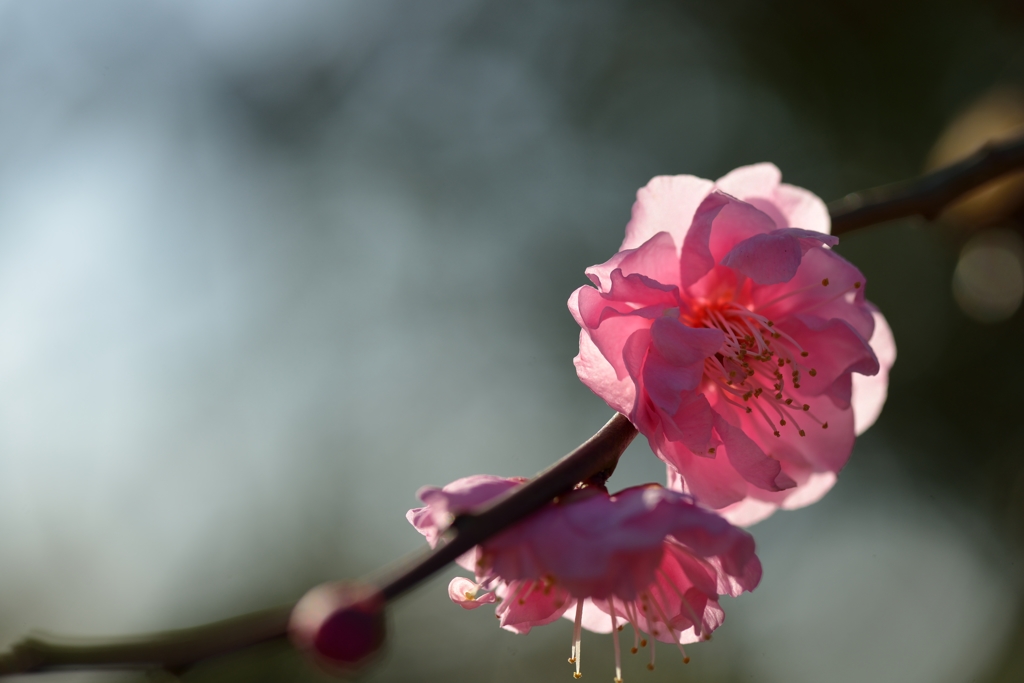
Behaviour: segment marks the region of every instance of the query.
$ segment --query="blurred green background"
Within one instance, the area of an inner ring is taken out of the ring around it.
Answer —
[[[294,600],[318,581],[363,575],[421,546],[404,517],[418,487],[476,473],[531,475],[592,434],[611,412],[577,380],[572,365],[578,331],[564,304],[588,265],[606,260],[619,245],[635,191],[654,175],[686,172],[714,179],[738,165],[773,160],[788,180],[831,200],[858,189],[915,175],[957,146],[1013,126],[1024,80],[1024,11],[1016,1],[699,1],[270,0],[0,0],[0,645],[34,628],[93,636],[180,627]],[[900,222],[844,235],[839,251],[866,272],[868,294],[890,319],[899,349],[887,408],[823,503],[754,526],[766,574],[756,593],[727,603],[727,623],[684,667],[666,646],[654,674],[626,656],[625,680],[782,683],[1009,682],[1024,679],[1024,423],[1021,419],[1020,186],[1010,186],[996,210],[984,202],[938,223]],[[449,603],[444,589],[454,569],[393,606],[389,650],[364,681],[568,681],[569,621],[521,637],[499,630],[487,609],[467,613]],[[286,647],[272,645],[201,665],[182,681],[322,681]],[[610,484],[614,488],[664,478],[664,469],[639,438]],[[589,634],[586,679],[612,678],[611,638]],[[61,681],[132,681],[137,673],[59,674]]]

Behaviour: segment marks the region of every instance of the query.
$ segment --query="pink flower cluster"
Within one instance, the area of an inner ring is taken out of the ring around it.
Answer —
[[[876,420],[884,402],[896,347],[885,319],[865,298],[864,275],[830,248],[836,245],[824,204],[808,191],[785,184],[773,164],[739,168],[715,182],[689,176],[657,177],[641,189],[620,250],[607,262],[586,270],[593,284],[574,291],[568,305],[581,330],[576,367],[580,379],[614,409],[628,417],[668,467],[668,489],[654,483],[609,495],[603,488],[578,488],[465,554],[459,562],[475,579],[455,578],[448,587],[451,600],[467,610],[494,603],[501,627],[521,634],[566,615],[575,622],[571,661],[580,677],[581,629],[613,634],[617,682],[622,679],[618,632],[632,625],[634,653],[651,639],[683,645],[705,638],[724,621],[719,596],[736,596],[757,586],[762,572],[751,535],[732,524],[749,525],[781,509],[813,504],[833,486],[857,436]],[[419,491],[425,507],[409,510],[408,520],[435,546],[456,515],[487,503],[526,481],[482,475]]]
[[[456,577],[449,586],[450,599],[467,609],[498,602],[496,613],[502,627],[520,634],[570,614],[575,624],[571,660],[579,678],[581,659],[581,629],[614,634],[617,680],[622,680],[618,634],[627,623],[633,628],[633,652],[647,645],[647,637],[677,645],[688,662],[683,645],[708,637],[725,619],[717,598],[724,594],[735,596],[756,586],[762,573],[751,536],[713,513],[696,506],[690,496],[652,484],[625,490],[611,496],[601,488],[577,489],[548,505],[523,522],[491,538],[459,559],[459,564],[475,574],[475,581]],[[407,519],[434,546],[455,515],[479,507],[525,481],[478,474],[440,488],[424,487],[419,494],[426,506],[408,511]],[[654,649],[651,645],[649,669],[654,667]]]
[[[753,524],[780,507],[791,509],[814,503],[833,486],[851,451],[855,437],[875,421],[886,398],[888,372],[896,357],[892,335],[882,315],[865,298],[865,279],[858,269],[829,248],[839,241],[831,235],[827,207],[811,192],[783,183],[775,165],[761,164],[737,169],[715,182],[689,176],[657,177],[639,191],[621,248],[609,261],[586,270],[594,286],[583,286],[572,294],[568,307],[581,327],[579,355],[574,360],[580,379],[615,410],[627,415],[669,467],[669,483],[739,524]]]

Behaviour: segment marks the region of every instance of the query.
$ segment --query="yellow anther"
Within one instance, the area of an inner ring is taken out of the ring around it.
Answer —
[[[571,657],[567,660],[570,664],[574,664],[576,662],[576,658],[575,657]]]
[[[474,593],[469,591],[465,591],[464,596],[465,598],[470,601],[474,601],[476,597]]]
[[[582,675],[580,672],[574,672],[573,675],[575,679],[580,679]]]

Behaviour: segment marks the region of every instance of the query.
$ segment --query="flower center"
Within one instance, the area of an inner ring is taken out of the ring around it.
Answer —
[[[699,303],[690,314],[683,316],[682,321],[692,327],[718,328],[726,338],[720,351],[705,360],[704,377],[717,388],[721,399],[746,413],[757,411],[769,426],[776,437],[781,437],[781,429],[791,425],[802,438],[807,435],[796,416],[806,417],[827,430],[829,424],[818,419],[811,410],[811,406],[799,399],[795,393],[804,375],[815,376],[818,372],[810,364],[809,353],[793,338],[766,317],[730,299]]]

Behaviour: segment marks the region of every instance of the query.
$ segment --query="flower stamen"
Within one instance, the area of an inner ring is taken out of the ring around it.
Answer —
[[[574,626],[572,656],[569,661],[575,664],[576,670],[574,674],[574,678],[578,679],[582,677],[581,670],[581,634],[582,618],[584,599],[580,597],[577,602]]]

